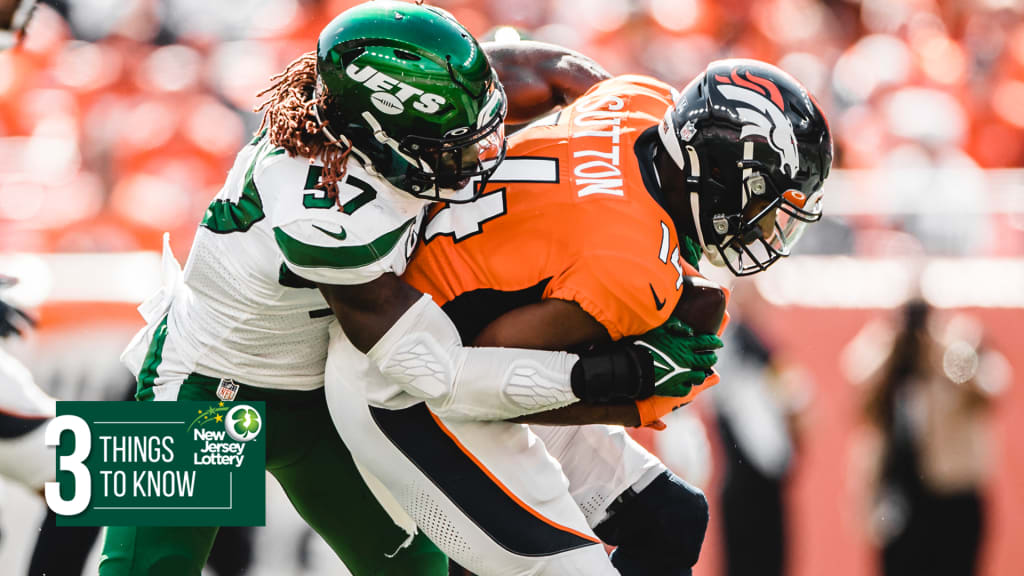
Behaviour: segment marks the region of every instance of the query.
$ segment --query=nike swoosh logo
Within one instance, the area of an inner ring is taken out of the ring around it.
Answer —
[[[656,310],[661,311],[666,304],[666,300],[660,299],[659,298],[652,284],[648,283],[655,302]]]
[[[325,234],[337,240],[341,241],[346,239],[347,235],[346,231],[342,226],[340,232],[333,232],[320,227],[314,224],[313,227]]]

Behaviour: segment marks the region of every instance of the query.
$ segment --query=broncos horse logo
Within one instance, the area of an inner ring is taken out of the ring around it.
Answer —
[[[770,81],[747,72],[742,77],[735,68],[729,77],[714,75],[719,92],[728,100],[741,102],[751,107],[738,107],[738,114],[744,123],[740,136],[741,140],[753,135],[764,137],[768,143],[780,156],[782,170],[794,178],[799,169],[799,158],[793,125],[784,113],[784,102],[778,87]]]

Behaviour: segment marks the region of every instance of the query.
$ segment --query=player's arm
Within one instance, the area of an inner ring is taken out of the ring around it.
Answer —
[[[569,104],[595,84],[612,76],[588,56],[560,46],[536,41],[519,41],[505,43],[483,42],[482,46],[504,87],[508,101],[508,113],[505,124],[521,124],[544,114],[557,107]]]
[[[421,298],[422,294],[393,274],[389,273],[367,283],[355,285],[332,285],[320,284],[319,288],[340,323],[346,335],[353,345],[363,353],[367,353],[410,308]]]
[[[472,343],[476,346],[497,346],[551,350],[571,349],[584,345],[608,343],[611,339],[605,327],[574,302],[558,299],[545,299],[538,303],[515,309],[503,315],[486,326]],[[516,418],[517,422],[554,425],[615,424],[627,426],[637,426],[641,423],[639,413],[635,403],[601,405],[578,403],[569,406]]]
[[[654,393],[653,360],[626,346],[611,350],[598,359],[561,352],[464,347],[454,324],[434,301],[403,282],[393,272],[404,267],[409,230],[416,220],[383,209],[352,214],[318,204],[315,191],[298,194],[283,194],[272,207],[273,233],[287,272],[318,286],[349,341],[373,363],[384,378],[407,394],[423,399],[437,414],[454,419],[502,420],[583,401],[605,403],[617,399],[644,398]],[[286,189],[308,178],[308,166],[279,154],[253,175],[261,187]]]
[[[553,298],[510,311],[489,324],[474,341],[475,346],[510,346],[551,350],[575,348],[584,345],[594,345],[597,354],[611,346],[628,346],[654,358],[656,388],[654,397],[633,402],[591,404],[582,403],[516,418],[517,422],[554,425],[617,424],[626,426],[657,425],[660,417],[680,405],[676,400],[686,403],[696,394],[695,390],[713,385],[718,379],[711,369],[718,359],[714,351],[722,342],[713,334],[696,334],[677,319],[671,319],[662,326],[637,338],[610,343],[611,338],[604,326],[574,302]]]
[[[712,350],[722,344],[714,334],[723,330],[727,294],[721,287],[700,277],[685,277],[682,296],[673,312],[674,320],[640,338],[641,344],[663,359],[659,364],[678,366],[679,370],[658,372],[659,391],[676,381],[679,396],[656,396],[642,401],[609,405],[575,404],[567,407],[529,415],[515,420],[520,422],[554,425],[611,424],[630,426],[656,423],[658,419],[669,411],[690,401],[696,392],[717,382],[717,375],[710,370],[717,358]],[[572,349],[585,345],[600,345],[610,342],[611,338],[605,326],[575,302],[551,297],[535,304],[513,310],[499,317],[481,331],[473,344],[480,346],[503,346],[551,350]]]
[[[456,419],[503,420],[569,405],[580,400],[600,404],[647,397],[654,393],[653,364],[651,357],[628,345],[618,346],[590,356],[540,350],[464,347],[453,323],[429,296],[423,295],[390,272],[369,281],[351,285],[318,285],[348,339],[376,365],[384,376],[412,395],[424,399],[436,414]]]

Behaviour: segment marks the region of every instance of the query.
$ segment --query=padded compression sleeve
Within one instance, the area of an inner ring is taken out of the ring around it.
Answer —
[[[454,324],[429,295],[423,295],[389,330],[367,354],[386,378],[396,383],[408,394],[424,399],[432,410],[440,416],[453,419],[502,420],[562,407],[578,401],[571,383],[572,368],[579,358],[575,354],[521,349],[464,347]]]

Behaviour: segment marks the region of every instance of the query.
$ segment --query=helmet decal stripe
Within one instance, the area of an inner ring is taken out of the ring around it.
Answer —
[[[767,79],[756,76],[751,72],[747,72],[747,77],[753,82],[763,87],[767,92],[770,98],[781,110],[785,110],[784,102],[780,91],[776,85]]]
[[[754,135],[764,137],[772,149],[779,155],[781,167],[790,177],[795,177],[799,169],[799,158],[793,125],[784,113],[769,100],[759,92],[733,85],[717,85],[719,92],[729,100],[745,103],[751,107],[738,107],[737,112],[744,123],[740,136],[741,140]]]
[[[699,157],[694,147],[687,145],[686,150],[690,163],[690,170],[691,176],[698,178],[701,176],[701,170]]]
[[[673,115],[674,107],[669,107],[666,111],[665,115],[659,127],[659,136],[666,150],[670,157],[680,169],[685,169],[685,163],[676,128]]]
[[[749,89],[762,94],[763,95],[767,95],[767,91],[762,88],[758,85],[740,76],[737,69],[732,69],[731,75],[732,83]]]
[[[487,124],[500,109],[502,105],[504,97],[504,92],[500,90],[495,90],[491,95],[486,103],[481,108],[476,121],[476,128],[481,128]]]
[[[702,227],[700,221],[700,203],[699,192],[694,191],[690,193],[691,214],[694,221],[695,227],[700,245],[706,251],[708,250],[708,246],[705,240]]]

